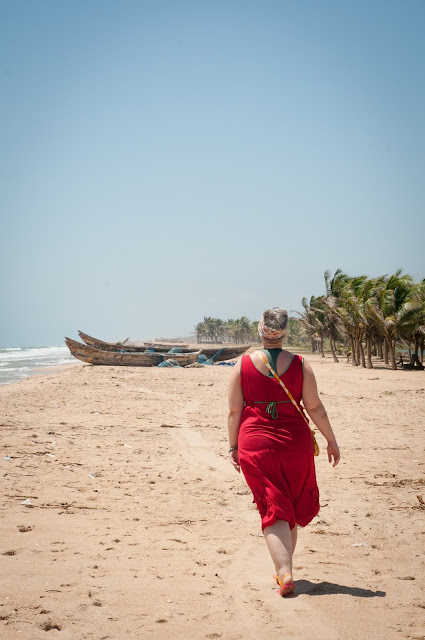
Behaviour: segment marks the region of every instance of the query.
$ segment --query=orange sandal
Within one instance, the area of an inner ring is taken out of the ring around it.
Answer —
[[[274,575],[274,577],[276,581],[280,588],[277,592],[282,597],[288,596],[289,595],[293,593],[295,589],[295,584],[292,580],[292,582],[284,583],[284,579],[288,576],[292,576],[292,574],[291,573],[287,573],[281,578],[280,579],[278,575]]]

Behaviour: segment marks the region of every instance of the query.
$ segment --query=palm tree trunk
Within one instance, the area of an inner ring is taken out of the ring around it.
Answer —
[[[313,354],[315,351],[315,341],[313,337],[311,337],[311,348]]]
[[[365,355],[363,345],[361,340],[359,340],[359,344],[360,354],[362,366],[364,368],[366,368],[365,357]]]
[[[384,360],[385,364],[389,365],[389,347],[388,340],[389,339],[385,338],[384,345]]]
[[[358,366],[358,364],[356,356],[356,351],[354,339],[351,335],[350,337],[351,347],[352,365],[353,366]]]
[[[382,340],[381,338],[377,338],[377,348],[378,356],[380,360],[383,360],[383,353]]]
[[[420,335],[416,334],[415,337],[415,355],[414,364],[418,366],[421,366],[422,363],[421,362],[419,359],[419,349]]]
[[[320,337],[320,347],[321,357],[325,358],[324,351],[324,347],[323,349],[324,341],[322,337]]]
[[[356,354],[357,364],[360,365],[360,340],[356,340]]]
[[[367,360],[366,366],[368,369],[372,369],[373,367],[371,358],[372,354],[371,347],[371,339],[368,335],[366,338],[366,342]]]
[[[335,352],[333,340],[331,332],[330,334],[330,347],[332,354],[334,362],[339,362]]]
[[[391,367],[394,370],[398,369],[397,368],[395,354],[396,340],[389,340],[390,357]]]

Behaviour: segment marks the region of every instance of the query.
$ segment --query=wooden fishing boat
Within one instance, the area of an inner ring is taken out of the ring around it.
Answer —
[[[132,353],[115,351],[115,352],[104,351],[65,337],[65,342],[73,356],[82,361],[88,363],[95,365],[130,366],[140,366],[145,367],[156,366],[165,360],[173,359],[177,361],[180,366],[184,366],[194,363],[203,350],[195,351],[197,352],[172,354],[160,353]]]
[[[182,351],[187,352],[191,351],[188,344],[173,343],[151,342],[144,342],[145,346],[148,347],[153,348],[157,351],[168,351],[173,348],[177,347],[182,349]]]
[[[91,336],[79,330],[78,333],[83,342],[88,345],[101,350],[114,352],[122,350],[139,353],[144,351],[149,347],[154,349],[159,352],[166,352],[175,347],[180,347],[184,353],[194,352],[190,349],[188,344],[170,343],[151,343],[153,342],[141,343],[129,342],[128,338],[121,342],[110,343]]]
[[[114,352],[118,351],[123,350],[131,352],[144,352],[146,349],[146,345],[143,343],[137,343],[129,342],[128,338],[121,342],[109,343],[89,335],[79,330],[78,332],[80,337],[86,345],[91,346],[100,350]]]
[[[121,342],[109,343],[93,337],[81,331],[77,331],[84,343],[88,345],[104,351],[115,352],[122,350],[129,352],[140,353],[145,351],[147,347],[153,348],[158,352],[166,352],[175,347],[179,347],[183,353],[193,353],[193,348],[186,344],[179,344],[152,342],[140,343],[128,342],[125,340]],[[234,359],[238,357],[247,351],[251,345],[229,345],[225,346],[217,345],[214,346],[208,345],[208,347],[202,347],[202,353],[209,359],[214,357],[214,362],[219,362]]]
[[[219,348],[215,347],[202,348],[202,353],[209,359],[213,358],[214,363],[230,360],[237,358],[245,353],[249,349],[251,345],[233,345]]]

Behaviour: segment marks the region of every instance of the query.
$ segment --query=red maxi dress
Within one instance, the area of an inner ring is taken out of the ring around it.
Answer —
[[[249,355],[242,356],[241,369],[241,384],[245,402],[241,417],[238,441],[239,462],[247,483],[251,490],[262,520],[262,529],[271,525],[278,519],[288,521],[291,530],[296,524],[306,526],[319,512],[319,492],[316,480],[313,443],[310,429],[275,378],[263,374],[257,370]],[[286,371],[280,377],[299,405],[301,399],[303,382],[303,362],[301,356],[294,356]]]

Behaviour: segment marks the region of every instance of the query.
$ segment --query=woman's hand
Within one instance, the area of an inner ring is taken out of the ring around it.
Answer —
[[[335,467],[338,463],[340,459],[340,453],[338,445],[335,441],[330,441],[327,446],[328,458],[329,463],[331,463],[333,458],[333,467]]]
[[[230,460],[233,466],[236,470],[238,472],[240,472],[240,467],[239,463],[238,450],[236,449],[232,451],[231,451],[229,455]]]

